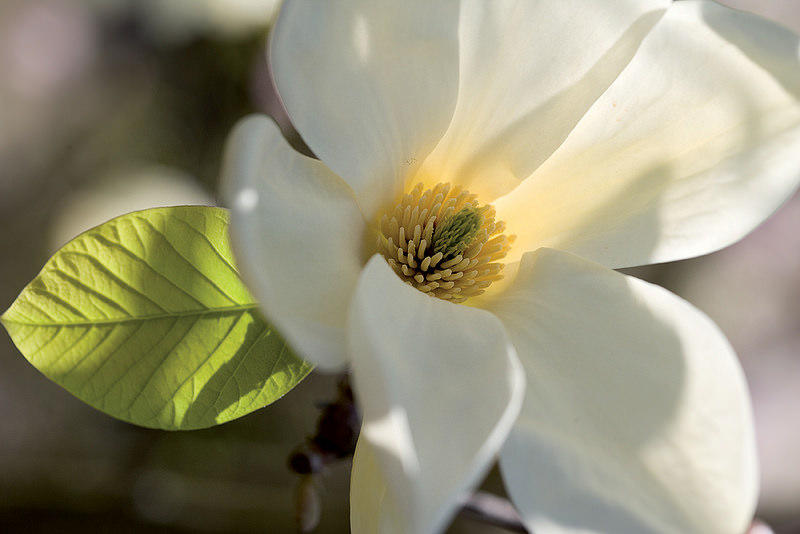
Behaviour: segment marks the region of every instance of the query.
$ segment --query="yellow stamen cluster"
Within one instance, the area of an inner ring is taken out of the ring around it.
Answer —
[[[396,273],[408,284],[432,296],[455,302],[462,302],[468,298],[482,293],[492,282],[502,278],[503,264],[499,261],[507,254],[514,237],[503,234],[506,225],[501,221],[495,222],[495,209],[491,205],[480,206],[475,195],[448,184],[439,184],[425,191],[423,184],[417,184],[410,193],[405,195],[391,213],[384,215],[381,221],[381,234],[378,240],[378,247]]]

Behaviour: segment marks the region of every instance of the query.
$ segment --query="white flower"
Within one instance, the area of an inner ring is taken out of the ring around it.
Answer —
[[[232,134],[224,171],[224,196],[232,211],[232,237],[243,275],[265,311],[299,353],[326,370],[351,366],[365,418],[352,472],[351,521],[355,533],[428,533],[444,531],[464,494],[475,487],[497,454],[509,494],[528,527],[537,533],[743,533],[758,495],[752,419],[745,382],[732,350],[714,324],[695,308],[663,289],[615,272],[615,268],[681,259],[714,251],[739,239],[773,212],[797,185],[800,166],[800,78],[797,36],[760,19],[704,1],[606,0],[352,2],[287,2],[275,26],[272,47],[275,81],[295,125],[319,161],[292,151],[269,118],[249,117]],[[447,187],[456,204],[449,213],[411,213]],[[445,299],[478,292],[463,279],[490,281],[504,275],[459,305]],[[465,274],[441,270],[449,259]]]

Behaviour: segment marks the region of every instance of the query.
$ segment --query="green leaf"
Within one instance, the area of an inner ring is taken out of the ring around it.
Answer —
[[[117,418],[143,426],[167,429],[196,429],[232,420],[273,402],[296,386],[313,368],[293,354],[275,330],[261,318],[256,304],[237,274],[227,236],[228,214],[224,209],[195,206],[151,209],[122,216],[80,235],[56,253],[0,319],[21,352],[37,369],[85,402]]]

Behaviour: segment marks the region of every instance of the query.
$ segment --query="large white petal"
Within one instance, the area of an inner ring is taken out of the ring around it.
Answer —
[[[349,338],[352,355],[355,391],[364,411],[364,423],[360,440],[366,440],[380,472],[360,480],[386,480],[386,499],[392,500],[379,511],[373,509],[377,500],[357,499],[352,502],[354,523],[377,524],[382,522],[394,529],[410,534],[435,533],[444,529],[465,493],[481,480],[506,436],[519,410],[524,383],[522,369],[498,319],[485,311],[446,302],[426,295],[403,283],[380,255],[376,255],[368,262],[361,276],[350,312]],[[393,524],[384,512],[390,510],[406,524]]]
[[[429,182],[448,181],[461,184],[487,202],[514,187],[531,174],[564,140],[573,127],[631,59],[640,42],[670,4],[669,0],[561,0],[541,1],[519,0],[467,0],[462,2],[460,18],[459,92],[454,117],[441,143],[421,171]]]
[[[734,353],[716,326],[696,308],[666,290],[564,252],[545,249],[524,256],[512,288],[483,303],[502,320],[527,371],[528,385],[523,410],[501,453],[501,469],[510,495],[531,529],[538,534],[612,533],[739,534],[745,532],[757,498],[757,472],[754,433],[746,384]]]
[[[708,2],[676,1],[646,39],[631,64],[576,127],[561,149],[515,191],[495,203],[498,215],[518,237],[509,260],[542,246],[568,250],[613,267],[618,267],[686,258],[719,249],[742,237],[774,211],[800,181],[800,68],[798,36],[767,21]]]
[[[402,191],[408,178],[435,146],[449,122],[456,99],[458,68],[458,4],[454,1],[405,0],[401,2],[377,0],[348,0],[327,2],[301,1],[285,2],[274,30],[271,47],[271,56],[276,84],[294,125],[317,156],[348,182],[355,192],[363,211],[369,219]]]
[[[361,268],[361,242],[364,231],[364,223],[349,187],[320,162],[298,154],[286,142],[274,122],[263,116],[252,116],[238,123],[229,140],[222,175],[222,192],[224,204],[231,208],[231,238],[239,269],[250,290],[259,301],[266,316],[276,326],[300,355],[325,368],[339,367],[346,362],[346,311]]]

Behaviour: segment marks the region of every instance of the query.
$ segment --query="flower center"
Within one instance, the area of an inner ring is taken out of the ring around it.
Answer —
[[[438,184],[431,189],[423,190],[423,184],[417,184],[410,193],[406,194],[392,211],[381,218],[378,248],[394,271],[407,283],[427,294],[455,302],[462,302],[468,298],[482,293],[492,282],[501,278],[503,265],[500,261],[507,254],[514,237],[503,234],[505,223],[495,220],[495,209],[489,205],[480,206],[475,195],[448,184]]]

